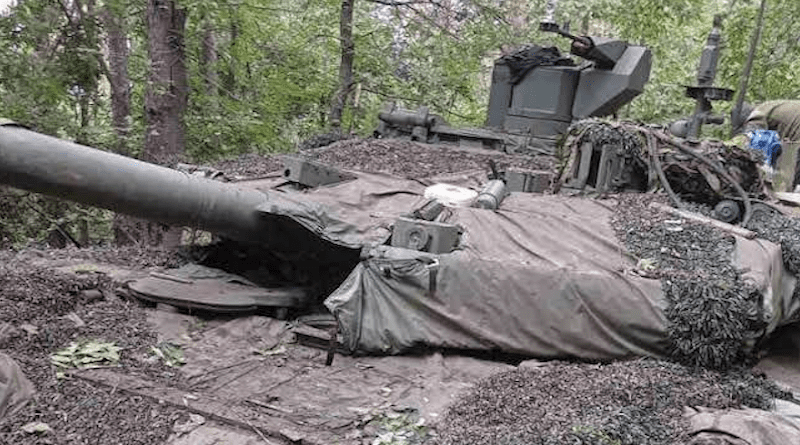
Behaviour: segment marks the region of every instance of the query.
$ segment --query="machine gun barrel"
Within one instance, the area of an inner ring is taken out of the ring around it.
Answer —
[[[266,195],[261,192],[194,176],[182,172],[84,146],[41,134],[14,125],[0,125],[0,183],[19,188],[172,225],[189,226],[209,231],[236,240],[252,243],[266,242],[268,234],[255,207],[266,201]]]
[[[571,40],[581,45],[588,47],[592,46],[591,40],[585,36],[577,36],[568,32],[561,28],[558,24],[551,22],[540,22],[539,30],[543,32],[550,32],[558,34]]]

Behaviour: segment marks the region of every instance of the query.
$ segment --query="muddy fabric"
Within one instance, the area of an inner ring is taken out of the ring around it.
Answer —
[[[32,383],[25,377],[17,363],[7,355],[0,353],[0,418],[12,415],[29,401],[35,392]]]
[[[349,348],[388,353],[398,353],[418,345],[430,345],[463,349],[494,350],[551,358],[558,357],[607,358],[637,355],[663,356],[667,346],[665,306],[659,282],[625,274],[631,265],[622,256],[614,234],[608,225],[598,227],[595,221],[608,219],[609,210],[593,200],[569,200],[521,195],[503,202],[506,210],[495,212],[479,209],[457,209],[451,222],[465,227],[463,249],[451,254],[427,257],[401,249],[379,249],[370,260],[362,262],[343,286],[325,302],[339,319]]]
[[[692,409],[687,407],[686,414],[690,422],[691,445],[719,444],[732,445],[769,445],[796,444],[800,443],[800,426],[791,418],[775,412],[754,409],[718,410],[703,408]]]
[[[213,319],[202,332],[193,332],[191,341],[183,340],[187,363],[178,371],[187,378],[193,392],[202,399],[212,398],[233,406],[240,402],[254,407],[253,402],[271,406],[265,413],[298,422],[297,432],[327,435],[326,444],[372,443],[352,438],[352,432],[363,428],[366,415],[378,417],[389,412],[417,413],[429,421],[439,418],[454,398],[472,387],[477,381],[499,372],[513,369],[512,365],[476,358],[436,353],[424,355],[384,357],[357,357],[337,355],[330,366],[325,366],[325,352],[300,345],[294,341],[290,323],[260,316],[252,316],[226,320]],[[182,332],[175,332],[175,341],[184,336]],[[183,322],[183,327],[193,324],[190,319]]]
[[[781,246],[763,239],[747,239],[735,236],[736,247],[732,261],[735,266],[741,270],[744,280],[754,284],[761,292],[763,296],[763,310],[767,323],[766,334],[770,333],[796,317],[800,308],[797,301],[793,296],[797,278],[785,268],[782,259]]]

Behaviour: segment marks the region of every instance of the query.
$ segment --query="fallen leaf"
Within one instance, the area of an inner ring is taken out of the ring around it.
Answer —
[[[38,327],[30,324],[25,323],[20,325],[19,328],[31,335],[35,335],[39,333]]]
[[[75,324],[75,327],[79,328],[85,326],[86,324],[75,312],[71,312],[66,315],[63,317],[71,321]]]
[[[34,422],[24,425],[20,429],[29,434],[43,434],[48,433],[53,431],[46,423],[38,422]]]
[[[254,351],[260,355],[269,356],[282,354],[286,352],[286,347],[283,345],[280,346],[272,349],[266,350],[262,350]]]
[[[173,431],[179,434],[179,435],[188,433],[192,431],[205,423],[206,419],[202,416],[195,414],[189,414],[189,418],[186,422],[182,422],[176,421],[173,427]]]

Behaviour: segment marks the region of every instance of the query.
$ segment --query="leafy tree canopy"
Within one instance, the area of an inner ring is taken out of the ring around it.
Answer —
[[[289,150],[299,141],[329,128],[327,111],[338,86],[340,0],[229,0],[218,2],[179,0],[188,13],[185,41],[190,77],[189,108],[185,117],[188,155],[198,161],[252,151],[265,152]],[[567,52],[568,41],[538,31],[538,22],[544,15],[544,1],[452,0],[357,0],[353,26],[355,44],[354,91],[347,106],[342,128],[368,135],[375,126],[378,112],[385,101],[396,101],[411,109],[424,104],[456,125],[480,126],[485,119],[492,62],[505,49],[528,43],[555,45]],[[86,139],[92,146],[111,147],[115,137],[109,118],[110,96],[102,65],[104,28],[97,12],[106,2],[76,2],[69,0],[21,0],[0,22],[0,100],[4,116],[57,136]],[[691,113],[694,105],[684,94],[683,85],[693,84],[700,55],[715,14],[724,14],[723,45],[716,85],[737,89],[756,21],[759,0],[561,0],[555,18],[577,34],[612,36],[648,45],[654,53],[653,72],[645,93],[621,111],[620,118],[663,123]],[[768,0],[761,42],[757,52],[747,99],[753,102],[777,98],[796,98],[800,92],[800,80],[795,73],[800,33],[786,17],[800,16],[800,3],[793,0]],[[143,0],[107,0],[108,5],[125,16],[130,44],[132,144],[140,144],[144,128],[142,112],[148,62]],[[83,94],[90,94],[88,117],[80,109]],[[719,103],[719,113],[728,113],[731,104]],[[207,57],[210,43],[215,57]]]

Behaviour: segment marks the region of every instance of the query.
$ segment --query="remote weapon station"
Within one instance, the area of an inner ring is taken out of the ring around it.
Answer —
[[[652,57],[649,49],[620,40],[593,36],[576,36],[561,28],[553,19],[555,2],[550,0],[546,17],[540,24],[540,30],[560,35],[572,40],[570,53],[583,59],[582,63],[576,65],[572,59],[562,56],[555,47],[529,46],[496,60],[493,68],[486,128],[461,129],[450,127],[440,116],[431,115],[424,106],[415,112],[398,108],[390,103],[379,116],[380,122],[375,135],[387,137],[405,136],[421,142],[480,146],[512,152],[540,152],[552,154],[558,137],[564,133],[573,122],[581,119],[611,115],[642,93],[651,71]]]

